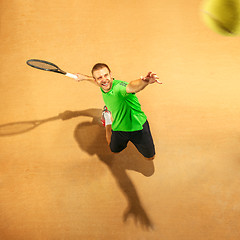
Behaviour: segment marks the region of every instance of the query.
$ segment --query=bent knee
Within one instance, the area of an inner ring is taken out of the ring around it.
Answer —
[[[127,147],[125,146],[113,146],[111,143],[109,146],[112,153],[116,153],[116,154],[121,152]]]
[[[155,155],[152,157],[145,157],[145,159],[150,161],[154,160],[155,156]]]
[[[111,145],[110,148],[111,153],[115,154],[119,154],[122,150],[116,149],[111,148]]]
[[[121,152],[110,152],[115,155],[115,154],[119,154]]]

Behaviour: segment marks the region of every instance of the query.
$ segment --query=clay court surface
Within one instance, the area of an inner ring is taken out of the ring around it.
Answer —
[[[139,1],[127,0],[119,1],[75,0],[61,1],[0,0],[0,33],[1,44],[0,91],[0,240],[7,240],[154,240],[240,240],[240,93],[240,41],[239,37],[222,37],[204,26],[200,16],[201,1],[183,0],[160,1],[154,0]],[[150,124],[157,154],[153,162],[146,162],[132,145],[118,155],[112,155],[106,146],[104,128],[99,123],[103,102],[100,90],[92,84],[85,82],[79,83],[62,75],[38,70],[27,66],[25,62],[31,58],[44,59],[55,63],[65,70],[73,73],[80,72],[88,75],[96,62],[108,63],[116,79],[131,81],[150,71],[157,72],[163,85],[153,84],[137,95]]]

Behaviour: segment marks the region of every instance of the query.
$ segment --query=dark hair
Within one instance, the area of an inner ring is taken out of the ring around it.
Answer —
[[[110,73],[111,71],[107,64],[103,63],[98,63],[94,65],[92,69],[92,74],[93,76],[93,72],[97,70],[101,69],[105,67],[109,70]]]

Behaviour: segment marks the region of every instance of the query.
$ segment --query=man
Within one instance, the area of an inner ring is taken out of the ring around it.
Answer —
[[[127,143],[130,141],[134,144],[140,153],[148,160],[153,160],[155,156],[155,149],[149,126],[145,113],[141,110],[141,106],[135,94],[136,93],[142,90],[148,85],[157,82],[159,78],[155,73],[149,72],[145,77],[129,82],[120,81],[113,78],[110,68],[105,63],[96,63],[92,69],[92,77],[80,74],[76,74],[78,77],[78,81],[82,81],[86,80],[94,83],[100,87],[104,101],[106,106],[103,111],[103,115],[106,129],[106,138],[112,152],[119,153],[127,147]]]

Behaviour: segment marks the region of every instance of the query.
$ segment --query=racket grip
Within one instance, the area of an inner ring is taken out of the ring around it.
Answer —
[[[66,73],[65,76],[76,79],[78,79],[78,77],[74,74],[70,73]]]

